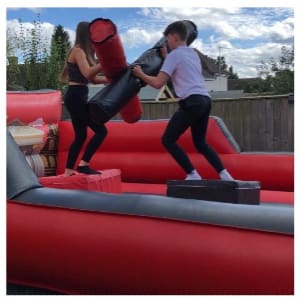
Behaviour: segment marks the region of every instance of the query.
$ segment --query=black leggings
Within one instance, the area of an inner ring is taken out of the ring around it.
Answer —
[[[87,105],[88,95],[88,87],[84,85],[79,85],[73,86],[73,85],[68,87],[68,89],[64,97],[64,102],[69,112],[71,118],[75,136],[74,140],[71,145],[69,151],[67,161],[66,168],[73,169],[82,147],[86,139],[87,135],[87,127],[90,127],[94,131],[94,135],[89,141],[85,150],[82,158],[85,162],[89,162],[96,151],[104,140],[107,134],[107,130],[104,124],[102,125],[98,125],[92,121],[89,117]]]
[[[224,167],[218,155],[211,146],[206,143],[206,135],[210,111],[211,109],[211,101],[209,97],[200,95],[192,95],[186,99],[179,102],[180,106],[170,120],[164,133],[162,139],[162,143],[176,161],[183,169],[187,173],[191,173],[194,167],[183,149],[176,143],[180,136],[190,127],[192,136],[193,142],[197,150],[204,155],[207,160],[214,168],[218,173],[224,169]]]

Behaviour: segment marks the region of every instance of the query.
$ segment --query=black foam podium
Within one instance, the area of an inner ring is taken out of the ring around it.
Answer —
[[[168,180],[167,183],[167,196],[172,197],[176,197],[190,199],[197,199],[230,203],[243,204],[251,204],[256,205],[260,203],[260,182],[256,181],[240,181],[236,180],[232,181],[216,180]]]

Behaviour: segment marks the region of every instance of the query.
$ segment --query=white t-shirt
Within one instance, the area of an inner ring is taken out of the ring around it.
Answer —
[[[202,68],[200,59],[196,52],[191,48],[187,46],[181,46],[171,51],[167,56],[160,70],[166,73],[171,77],[174,88],[177,95],[180,99],[184,99],[193,94],[198,94],[202,95],[209,96],[208,92],[205,86],[205,82],[204,78],[202,74]]]

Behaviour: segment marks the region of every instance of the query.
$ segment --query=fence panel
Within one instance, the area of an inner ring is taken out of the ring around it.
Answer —
[[[294,152],[294,103],[289,101],[288,95],[282,95],[280,96],[271,96],[249,97],[230,99],[221,99],[213,100],[211,115],[220,116],[240,146],[242,151],[260,151],[283,152]],[[143,108],[143,114],[142,119],[169,119],[178,107],[177,102],[171,101],[165,101],[151,102],[142,102]],[[69,118],[67,112],[64,107],[63,114],[63,119]],[[116,115],[113,119],[120,119],[120,115]]]

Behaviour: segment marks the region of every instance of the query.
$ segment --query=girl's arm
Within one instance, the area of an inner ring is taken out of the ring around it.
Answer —
[[[100,64],[97,64],[91,67],[88,62],[86,56],[85,52],[80,48],[74,48],[74,58],[78,66],[80,71],[86,79],[91,80],[99,73],[102,69]]]
[[[104,84],[109,83],[108,79],[105,76],[101,75],[98,75],[94,76],[91,80],[91,82],[94,84]]]

